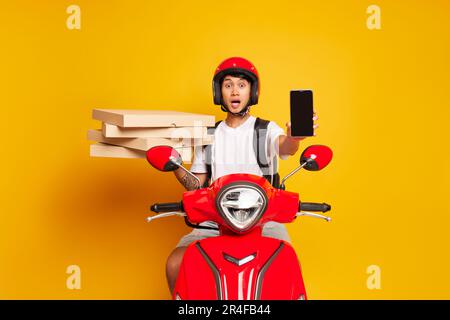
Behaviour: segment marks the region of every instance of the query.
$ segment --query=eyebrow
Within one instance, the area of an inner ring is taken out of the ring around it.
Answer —
[[[239,78],[238,82],[239,81],[246,81],[249,82],[247,80],[243,78]],[[228,81],[232,81],[232,79],[228,78],[223,80],[225,81],[223,82]]]

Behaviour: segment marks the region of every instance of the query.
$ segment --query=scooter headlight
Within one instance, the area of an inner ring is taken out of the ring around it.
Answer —
[[[264,191],[259,186],[252,184],[239,183],[239,184],[228,185],[219,192],[217,203],[219,212],[233,230],[240,233],[247,231],[256,224],[265,210],[267,205],[267,197]]]

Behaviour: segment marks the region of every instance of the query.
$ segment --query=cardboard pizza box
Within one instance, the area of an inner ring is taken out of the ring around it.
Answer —
[[[200,126],[205,127],[214,127],[215,123],[215,118],[213,115],[199,114],[165,110],[135,110],[113,109],[94,109],[92,115],[93,119],[99,120],[104,122],[122,127],[193,127]]]
[[[102,132],[105,137],[112,138],[139,138],[137,137],[145,138],[149,137],[162,138],[203,138],[207,136],[207,127],[198,126],[196,127],[159,127],[125,128],[107,123],[103,122],[102,125]]]
[[[139,158],[146,159],[146,151],[111,145],[100,143],[90,144],[90,157],[98,157],[121,158]],[[174,147],[180,154],[184,163],[191,163],[192,159],[193,153],[192,147]]]
[[[155,138],[108,138],[104,137],[101,130],[97,130],[89,129],[87,135],[87,139],[91,141],[99,142],[109,144],[130,148],[139,150],[146,151],[152,147],[160,145],[166,145],[174,147],[177,146],[182,147],[181,139]]]
[[[212,135],[207,138],[203,139],[191,139],[187,138],[181,139],[157,138],[110,138],[104,137],[101,130],[89,129],[87,135],[87,139],[91,141],[99,142],[114,145],[145,151],[146,151],[152,147],[160,145],[166,145],[174,147],[190,147],[203,145],[212,144],[213,140],[213,136]]]

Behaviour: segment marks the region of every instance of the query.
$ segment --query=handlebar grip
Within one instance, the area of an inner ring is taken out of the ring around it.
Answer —
[[[177,211],[181,211],[183,212],[184,210],[182,201],[180,202],[160,203],[153,204],[150,208],[150,210],[157,213],[164,212]]]
[[[299,211],[327,212],[327,211],[331,210],[331,206],[329,204],[323,203],[302,202],[301,203],[300,201],[299,207]]]

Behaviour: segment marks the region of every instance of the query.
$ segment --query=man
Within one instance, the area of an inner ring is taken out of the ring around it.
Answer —
[[[214,142],[211,148],[211,162],[207,163],[205,155],[205,148],[197,148],[190,171],[200,179],[201,186],[213,181],[222,176],[235,173],[247,173],[266,177],[270,182],[276,174],[276,157],[279,156],[283,159],[295,154],[299,147],[299,142],[306,137],[292,137],[290,123],[287,123],[287,134],[273,121],[268,122],[267,129],[263,131],[267,144],[267,148],[272,170],[270,176],[263,172],[256,157],[253,147],[253,142],[256,118],[250,115],[250,106],[258,104],[260,85],[258,73],[253,64],[244,58],[233,57],[223,61],[216,70],[213,80],[213,87],[214,103],[221,106],[222,110],[227,113],[225,120],[220,122],[217,126],[214,133]],[[182,258],[187,247],[191,242],[213,236],[219,236],[218,230],[195,229],[182,238],[167,260],[166,273],[170,291],[173,292]],[[290,242],[289,236],[284,225],[276,222],[268,222],[263,229],[263,235],[280,239]],[[194,190],[199,186],[198,181],[181,169],[177,169],[174,174],[187,190]],[[201,226],[214,227],[216,223],[206,222]],[[312,120],[318,120],[317,115]],[[319,126],[315,124],[314,129]]]

